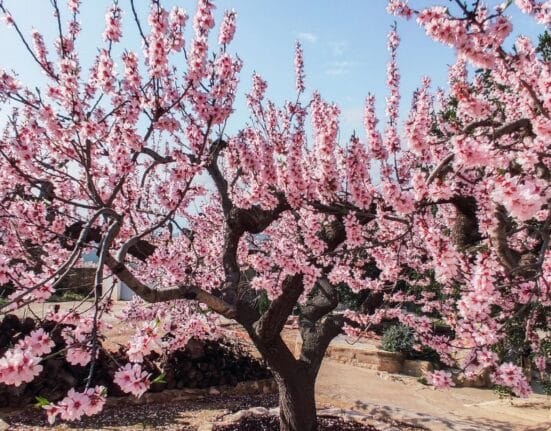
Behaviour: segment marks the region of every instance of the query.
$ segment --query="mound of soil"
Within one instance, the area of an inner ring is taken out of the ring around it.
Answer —
[[[153,378],[164,372],[164,383],[154,383],[149,391],[159,392],[165,389],[200,388],[225,385],[234,386],[239,382],[271,378],[271,373],[262,362],[254,358],[238,344],[225,340],[215,340],[209,341],[191,340],[185,348],[162,357],[154,352],[144,358],[143,368],[152,374]],[[16,408],[35,403],[37,395],[53,402],[62,399],[70,388],[83,389],[89,373],[89,366],[72,365],[66,361],[64,353],[66,345],[61,333],[63,328],[67,326],[48,321],[39,322],[30,318],[21,319],[14,315],[7,315],[0,324],[0,357],[34,329],[41,327],[50,334],[55,346],[51,354],[42,361],[43,371],[31,382],[17,387],[0,384],[0,408]],[[91,386],[100,385],[106,386],[109,396],[127,396],[113,381],[114,375],[120,365],[128,362],[126,351],[122,348],[116,352],[110,352],[100,346]]]
[[[181,388],[203,388],[226,385],[234,386],[239,382],[266,379],[273,377],[271,373],[262,362],[255,359],[238,344],[234,343],[217,341],[208,341],[202,342],[193,339],[184,350],[177,351],[170,355],[163,367],[165,373],[166,389]]]

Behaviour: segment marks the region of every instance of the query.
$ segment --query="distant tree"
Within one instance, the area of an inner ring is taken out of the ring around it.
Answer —
[[[547,30],[537,37],[539,41],[538,46],[536,50],[542,57],[543,61],[547,62],[551,61],[551,36]]]

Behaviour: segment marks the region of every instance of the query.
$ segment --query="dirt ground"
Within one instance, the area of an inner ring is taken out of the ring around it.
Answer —
[[[478,431],[551,431],[551,398],[536,394],[525,400],[500,400],[492,390],[471,388],[455,388],[448,390],[435,390],[417,382],[416,378],[402,375],[384,373],[343,364],[330,360],[325,360],[321,368],[316,389],[319,404],[351,409],[373,413],[382,413],[396,419],[426,427],[431,430]]]
[[[501,400],[491,389],[455,388],[448,390],[435,390],[418,382],[416,378],[402,375],[385,373],[353,366],[326,359],[321,368],[316,388],[319,409],[335,407],[355,410],[389,417],[425,427],[432,431],[551,431],[551,398],[536,394],[527,399]],[[108,408],[99,416],[90,418],[79,426],[71,425],[70,429],[119,430],[140,430],[167,429],[192,430],[222,414],[253,406],[275,406],[276,396],[238,397],[226,397],[222,396],[195,400],[179,401],[175,403],[143,406],[133,404],[125,408]],[[25,421],[29,426],[16,425],[10,429],[44,429],[37,426],[40,421],[36,410],[32,415],[33,421]],[[124,342],[126,333],[123,328],[113,329],[117,342]],[[52,429],[69,429],[67,425]],[[39,314],[43,310],[34,310]],[[123,307],[117,303],[117,308]]]

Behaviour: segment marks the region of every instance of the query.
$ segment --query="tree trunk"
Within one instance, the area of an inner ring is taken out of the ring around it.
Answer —
[[[302,372],[298,369],[283,378],[280,374],[275,373],[275,379],[278,385],[279,395],[280,421],[280,431],[317,431],[317,420],[315,398],[315,378],[313,378],[306,372]]]
[[[281,332],[287,319],[303,291],[302,276],[286,278],[284,292],[271,303],[268,309],[259,317],[255,319],[251,309],[242,303],[236,307],[238,320],[248,333],[259,352],[273,372],[279,391],[280,431],[317,431],[317,421],[315,397],[315,381],[326,350],[331,340],[340,332],[344,322],[342,316],[326,316],[338,305],[338,296],[332,295],[331,284],[324,282],[322,295],[326,300],[318,300],[306,308],[300,321],[300,334],[303,341],[299,358],[295,357],[281,337]]]

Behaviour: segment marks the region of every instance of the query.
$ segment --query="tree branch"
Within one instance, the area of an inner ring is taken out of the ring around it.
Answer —
[[[480,127],[497,127],[491,135],[493,140],[501,138],[501,137],[525,129],[530,136],[533,136],[532,126],[530,120],[523,118],[518,120],[517,120],[499,127],[501,124],[491,120],[482,120],[471,123],[464,128],[462,134],[467,135],[471,134],[475,130]],[[427,184],[431,184],[454,159],[455,154],[451,153],[443,159],[429,176],[427,179]]]
[[[146,302],[153,303],[184,299],[195,300],[206,305],[215,312],[228,318],[233,319],[236,314],[235,308],[223,300],[208,292],[195,286],[183,286],[167,289],[158,289],[152,288],[146,285],[133,275],[124,264],[117,261],[112,255],[107,254],[105,260],[106,264],[117,278],[125,284]]]
[[[317,322],[321,318],[336,308],[339,302],[339,296],[337,291],[333,285],[325,278],[320,278],[317,282],[318,291],[316,295],[308,300],[304,307],[302,307],[301,313],[301,317],[313,323]]]
[[[263,342],[268,343],[280,334],[289,316],[292,312],[300,296],[304,290],[302,274],[296,274],[292,276],[287,276],[283,282],[282,291],[281,295],[274,299],[266,311],[254,325],[254,328],[257,335]]]

